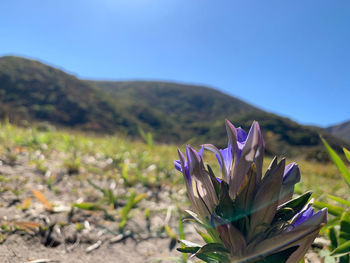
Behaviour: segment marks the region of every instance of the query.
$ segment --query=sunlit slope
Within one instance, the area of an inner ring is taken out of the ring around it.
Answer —
[[[23,119],[28,120],[33,120],[48,121],[54,124],[83,128],[91,130],[102,130],[113,131],[116,127],[127,126],[127,120],[123,119],[103,97],[101,93],[87,83],[82,81],[75,77],[60,70],[36,61],[17,57],[8,57],[0,57],[0,116],[9,118],[12,122],[18,122]]]
[[[326,133],[319,128],[302,126],[286,118],[263,111],[243,101],[211,88],[200,86],[161,82],[125,82],[85,81],[63,71],[36,61],[18,57],[8,56],[0,58],[0,119],[8,118],[13,123],[21,124],[25,119],[28,123],[46,121],[58,126],[111,134],[117,132],[133,138],[139,137],[140,129],[151,133],[155,142],[172,143],[176,145],[210,143],[214,142],[220,146],[227,144],[223,119],[229,119],[237,126],[241,125],[248,130],[253,119],[258,120],[264,133],[267,152],[271,154],[288,155],[301,155],[322,160],[326,155],[320,142],[318,132]],[[334,148],[339,149],[347,143],[332,136],[324,134]]]
[[[147,125],[148,130],[156,134],[158,139],[178,142],[178,143],[189,142],[205,143],[214,141],[223,146],[226,144],[226,138],[223,120],[228,118],[237,126],[241,126],[248,130],[253,119],[259,121],[265,136],[267,152],[271,154],[292,155],[302,155],[310,158],[323,159],[327,157],[319,138],[319,134],[323,134],[335,148],[339,149],[345,142],[328,134],[319,128],[303,126],[289,119],[261,110],[238,99],[213,89],[206,87],[173,83],[159,82],[130,81],[124,82],[89,81],[91,85],[101,88],[117,101],[123,112],[127,112],[135,118]],[[162,130],[164,125],[171,128],[169,133],[156,133]]]

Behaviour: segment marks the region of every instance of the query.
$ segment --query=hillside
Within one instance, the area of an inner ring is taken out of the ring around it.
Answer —
[[[348,122],[344,122],[337,125],[331,126],[326,128],[327,131],[332,134],[347,141],[348,142],[350,142],[350,121],[346,121]]]
[[[165,120],[171,125],[173,133],[178,136],[179,141],[200,142],[213,141],[222,146],[226,145],[225,136],[225,130],[222,119],[229,119],[236,125],[248,130],[252,120],[258,120],[264,132],[267,152],[271,154],[294,155],[302,154],[313,159],[322,159],[327,158],[319,137],[320,133],[338,150],[346,143],[340,139],[330,135],[320,128],[303,126],[289,119],[263,111],[238,99],[213,89],[197,86],[172,83],[132,81],[124,82],[88,81],[91,85],[99,87],[108,93],[110,97],[115,97],[124,111],[134,113],[139,120],[149,123],[149,130],[154,132],[154,128]]]
[[[118,102],[116,108],[121,112],[127,113],[129,118],[139,122],[140,125],[146,130],[155,133],[157,139],[170,142],[203,141],[207,139],[219,139],[212,130],[216,131],[216,126],[223,127],[223,120],[226,118],[230,119],[235,118],[247,113],[262,113],[262,111],[236,98],[227,95],[214,89],[200,86],[161,82],[150,82],[134,81],[124,82],[88,81],[91,85],[102,89],[111,98]]]
[[[121,82],[89,81],[81,80],[65,72],[39,62],[22,58],[9,56],[0,58],[0,119],[8,118],[11,122],[19,124],[24,120],[35,122],[47,121],[55,125],[102,133],[112,133],[117,132],[134,138],[138,137],[140,128],[147,132],[151,132],[157,142],[181,144],[190,143],[198,144],[210,142],[223,147],[226,143],[224,123],[223,119],[229,119],[236,125],[248,129],[253,119],[260,122],[265,137],[267,152],[271,154],[280,154],[289,156],[303,154],[310,158],[323,159],[326,155],[320,142],[318,134],[322,132],[332,146],[338,149],[347,144],[343,141],[332,136],[317,128],[302,126],[288,119],[261,110],[238,99],[211,88],[173,83],[159,82]]]
[[[54,124],[72,127],[77,127],[92,130],[101,130],[114,131],[116,126],[127,126],[128,121],[115,111],[112,106],[104,100],[102,94],[93,87],[77,78],[62,71],[46,65],[39,62],[22,58],[9,56],[0,58],[0,118],[8,118],[13,122],[18,123],[21,119],[29,120],[48,121]]]

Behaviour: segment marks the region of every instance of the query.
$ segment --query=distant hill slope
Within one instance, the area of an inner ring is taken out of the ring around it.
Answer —
[[[34,121],[48,121],[56,125],[104,133],[120,132],[131,137],[139,137],[139,128],[152,133],[156,141],[181,145],[189,142],[197,144],[211,142],[223,147],[227,143],[224,125],[224,119],[229,119],[236,125],[248,129],[253,119],[258,120],[263,130],[266,143],[267,151],[272,154],[287,155],[305,155],[311,158],[322,159],[325,154],[317,133],[323,133],[332,146],[339,150],[346,143],[318,128],[302,126],[288,119],[261,110],[238,99],[211,88],[173,83],[159,82],[122,82],[90,81],[82,80],[55,68],[33,60],[8,56],[0,58],[0,119],[9,118],[12,122],[19,123],[23,120]]]
[[[349,121],[341,123],[340,124],[331,126],[326,128],[327,131],[332,134],[347,141],[348,142],[350,142],[350,119]]]
[[[303,126],[289,119],[263,111],[238,99],[213,89],[199,86],[177,84],[175,83],[130,81],[124,82],[88,81],[92,85],[101,88],[117,101],[124,111],[130,112],[139,119],[149,124],[149,130],[154,132],[154,128],[165,121],[171,129],[166,134],[158,134],[162,140],[167,138],[173,140],[169,135],[174,135],[178,142],[188,141],[201,142],[215,142],[223,147],[226,143],[225,129],[223,119],[229,119],[237,126],[241,126],[248,131],[252,120],[258,120],[262,128],[264,135],[268,152],[272,154],[278,153],[284,155],[305,155],[311,158],[324,159],[326,154],[318,134],[322,134],[338,151],[346,143],[340,139],[329,135],[320,128]]]
[[[111,131],[115,130],[116,125],[126,126],[128,121],[115,111],[113,106],[103,98],[103,94],[87,83],[78,79],[77,78],[62,71],[39,62],[22,58],[8,56],[0,58],[0,117],[6,117],[15,122],[21,119],[49,121],[49,122],[60,125],[83,128],[91,130],[98,130],[105,129]]]
[[[156,133],[158,139],[162,141],[181,142],[192,140],[196,140],[195,136],[202,140],[209,136],[213,125],[218,125],[222,128],[225,118],[237,117],[243,114],[262,111],[240,100],[213,89],[200,86],[161,82],[148,82],[136,81],[124,82],[88,81],[91,85],[100,88],[107,93],[109,98],[113,98],[117,103],[116,108],[121,112],[127,114],[129,118],[139,122],[142,127]]]

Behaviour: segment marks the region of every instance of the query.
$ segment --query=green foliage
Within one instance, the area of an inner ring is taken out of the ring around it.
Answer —
[[[115,109],[111,101],[105,99],[103,94],[87,83],[78,79],[71,75],[67,74],[62,71],[35,61],[17,57],[12,57],[8,56],[0,58],[0,92],[3,96],[0,96],[0,118],[9,118],[12,122],[19,123],[24,120],[48,121],[55,124],[81,128],[98,131],[99,130],[111,131],[121,122],[126,124],[127,120],[121,118]]]
[[[185,240],[185,235],[183,222],[182,217],[182,212],[179,208],[178,210],[178,216],[179,214],[178,222],[179,236],[181,240]],[[187,254],[184,253],[183,256],[183,261],[186,262],[187,262]],[[182,245],[182,247],[185,247],[185,245]]]
[[[344,163],[334,150],[330,147],[328,143],[322,138],[322,140],[327,150],[333,161],[338,168],[342,175],[344,179],[349,186],[350,188],[350,171],[349,171]]]
[[[64,166],[67,170],[68,174],[72,175],[73,174],[77,174],[79,173],[79,169],[81,165],[80,158],[77,157],[73,155],[72,157],[66,160],[65,159]]]
[[[108,203],[112,208],[116,208],[117,200],[118,196],[114,194],[112,189],[104,188],[102,188],[93,183],[90,179],[87,179],[88,183],[96,189],[100,191],[103,195],[105,199],[106,199]]]
[[[339,257],[341,263],[349,262],[350,248],[350,201],[333,195],[328,195],[329,199],[333,200],[337,202],[343,206],[337,206],[319,202],[317,205],[320,207],[328,207],[329,213],[335,216],[335,220],[329,222],[327,225],[328,226],[327,231],[329,238],[331,241],[331,247],[333,250],[330,255],[331,256]],[[343,161],[339,156],[329,145],[326,140],[322,138],[322,140],[331,158],[341,173],[345,181],[350,189],[350,172]],[[344,148],[344,152],[345,156],[349,161],[349,151]]]
[[[141,136],[141,137],[148,146],[153,147],[154,143],[153,142],[153,137],[151,133],[149,132],[145,133],[143,129],[139,127],[139,132]]]
[[[130,218],[131,217],[130,214],[131,209],[135,207],[140,201],[147,197],[147,195],[143,193],[144,194],[138,194],[134,191],[131,191],[131,192],[126,205],[120,210],[121,221],[119,225],[119,227],[122,231]]]
[[[124,175],[128,182],[129,187],[141,182],[154,187],[149,189],[157,191],[163,186],[172,188],[176,196],[171,198],[184,198],[180,191],[183,187],[183,178],[176,173],[171,160],[176,159],[176,146],[170,145],[154,144],[152,151],[148,145],[140,141],[133,141],[119,134],[103,136],[82,133],[70,130],[56,129],[22,128],[12,125],[8,122],[0,123],[0,152],[2,161],[10,163],[10,158],[16,161],[20,152],[28,152],[29,161],[39,160],[33,154],[38,151],[46,158],[52,152],[58,152],[63,153],[63,159],[69,158],[74,150],[80,161],[80,167],[83,172],[71,179],[87,181],[85,170],[92,174],[91,180],[102,189],[110,189],[104,185],[106,180],[116,182],[118,186],[122,184],[121,180],[124,163],[127,168]],[[337,176],[335,175],[336,167],[331,164],[308,162],[301,159],[299,163],[303,170],[303,182],[300,186],[300,193],[312,187],[317,200],[327,190],[343,197],[347,196],[344,192],[347,185],[342,182],[338,183]],[[122,207],[115,211],[110,212],[109,198],[104,196],[95,203],[83,202],[89,205],[80,205],[82,210],[95,209],[99,207],[106,209],[121,222],[121,214]],[[83,157],[87,155],[103,159],[111,158],[111,162],[107,168],[101,168],[85,162]],[[8,180],[18,180],[21,176],[16,177],[3,175],[0,191],[12,191],[17,194],[21,189],[20,180],[17,187],[13,189],[7,186]],[[119,205],[126,205],[128,196],[122,196],[118,196]],[[214,243],[219,241],[212,239],[209,235],[205,235],[206,242]],[[127,222],[138,206],[130,210]],[[152,216],[153,210],[149,213],[145,211],[145,217]],[[41,163],[46,167],[46,159]],[[155,169],[147,169],[154,164]],[[267,159],[265,166],[272,160]],[[333,221],[334,226],[341,224]],[[98,213],[104,210],[94,210]],[[128,228],[128,222],[123,229]],[[113,192],[116,197],[118,192]],[[319,183],[315,185],[316,179]],[[212,166],[214,171],[216,167]]]
[[[75,207],[83,210],[96,211],[105,211],[105,208],[104,208],[100,205],[96,203],[90,203],[84,202],[86,203],[76,203],[72,204],[72,207]]]
[[[150,146],[154,145],[154,138],[158,142],[184,143],[189,142],[201,144],[206,141],[216,140],[218,146],[223,146],[227,143],[222,130],[222,123],[215,120],[219,119],[229,119],[246,129],[254,119],[258,121],[265,133],[267,153],[272,155],[281,154],[291,156],[299,156],[301,152],[309,158],[323,161],[327,157],[318,136],[319,129],[299,125],[291,120],[263,111],[238,99],[213,89],[198,86],[159,82],[118,82],[84,81],[62,71],[33,60],[8,56],[0,58],[0,120],[7,118],[13,123],[24,125],[34,122],[48,122],[56,125],[108,134],[116,132],[127,135],[133,138],[137,137],[141,138]],[[346,146],[345,142],[325,134],[329,143],[339,151],[341,144]],[[35,137],[29,138],[26,143],[35,144]]]

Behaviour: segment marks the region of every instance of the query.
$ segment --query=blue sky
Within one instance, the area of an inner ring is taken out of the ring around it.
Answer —
[[[350,119],[350,1],[346,0],[327,1],[321,0],[294,1],[281,0],[231,1],[187,0],[62,0],[58,1],[30,0],[0,0],[0,55],[12,54],[35,58],[61,68],[82,78],[121,80],[135,79],[164,80],[200,84],[214,87],[264,109],[290,118],[304,124],[313,124],[325,126]]]

